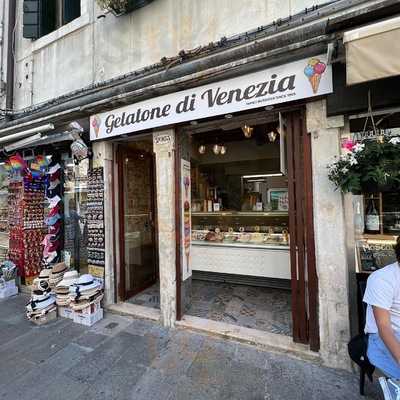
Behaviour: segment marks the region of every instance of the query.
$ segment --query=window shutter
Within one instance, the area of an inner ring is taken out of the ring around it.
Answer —
[[[63,13],[63,20],[62,24],[64,25],[81,16],[81,0],[64,0],[62,1]]]
[[[40,8],[39,6],[40,0],[32,1],[34,0],[26,1],[24,0],[23,5],[23,37],[30,39],[36,39],[40,37]]]

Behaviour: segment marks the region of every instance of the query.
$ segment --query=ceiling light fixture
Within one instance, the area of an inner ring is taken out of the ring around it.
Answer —
[[[205,154],[206,150],[206,146],[204,145],[200,145],[198,148],[198,150],[199,154],[203,154],[201,155]]]
[[[249,125],[245,124],[242,128],[243,133],[246,138],[251,138],[254,130],[254,127],[250,127]]]
[[[275,142],[275,141],[277,137],[277,133],[274,131],[269,131],[267,135],[270,142]]]
[[[219,155],[221,151],[221,146],[219,144],[215,144],[213,147],[213,152],[215,155]]]
[[[226,146],[225,145],[221,145],[220,148],[220,153],[221,155],[225,155],[227,150]]]
[[[227,114],[224,116],[226,119],[230,119],[233,118],[233,115],[231,114]]]

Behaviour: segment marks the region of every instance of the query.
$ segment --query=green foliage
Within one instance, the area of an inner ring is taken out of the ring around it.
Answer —
[[[344,155],[328,166],[329,172],[329,179],[335,184],[336,188],[345,193],[347,192],[358,193],[365,191],[367,187],[373,185],[378,188],[383,186],[398,190],[400,189],[400,138],[385,138],[382,142],[376,141],[367,141],[362,144],[350,144],[351,151]]]

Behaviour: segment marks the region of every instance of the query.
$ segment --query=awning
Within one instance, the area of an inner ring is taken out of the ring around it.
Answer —
[[[393,76],[400,75],[400,17],[396,17],[391,19],[383,21],[346,32],[343,39],[346,49],[346,65],[347,85],[355,84]]]

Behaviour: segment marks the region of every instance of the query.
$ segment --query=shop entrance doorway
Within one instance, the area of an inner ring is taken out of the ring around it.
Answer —
[[[129,300],[137,304],[157,307],[159,296],[157,285],[158,275],[155,226],[155,198],[154,161],[152,151],[137,148],[127,143],[118,147],[119,203],[120,237],[120,264],[119,295],[120,299],[125,301]],[[146,292],[147,303],[135,297],[142,293]]]
[[[191,213],[190,284],[182,276],[177,285],[178,303],[178,319],[187,316],[192,322],[197,318],[210,319],[225,325],[234,325],[293,337],[293,341],[311,345],[309,349],[318,351],[319,345],[317,292],[318,288],[315,262],[311,157],[311,138],[306,129],[304,108],[286,109],[269,112],[262,111],[193,123],[182,128],[181,135],[187,135],[187,143],[178,139],[177,159],[190,160]],[[179,196],[183,195],[184,173],[177,167],[177,176]],[[177,251],[183,252],[185,242],[179,237],[180,247]],[[178,258],[177,272],[181,271],[182,256]],[[184,295],[187,287],[191,287],[191,296]],[[183,220],[178,213],[178,224]]]

